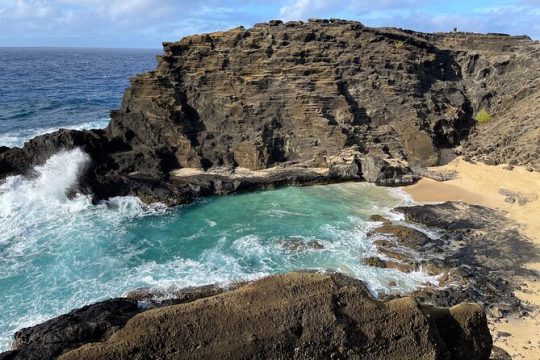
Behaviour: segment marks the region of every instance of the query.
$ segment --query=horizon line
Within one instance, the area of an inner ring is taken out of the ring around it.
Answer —
[[[99,46],[51,46],[45,45],[41,46],[8,46],[0,45],[0,49],[87,49],[108,50],[106,49],[115,50],[158,50],[162,51],[163,49],[162,47],[158,48],[134,47],[121,47]]]

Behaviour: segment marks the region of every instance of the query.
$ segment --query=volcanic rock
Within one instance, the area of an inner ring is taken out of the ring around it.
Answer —
[[[340,274],[291,273],[266,278],[245,284],[227,291],[181,304],[151,309],[135,315],[121,328],[107,338],[87,337],[89,344],[80,346],[81,337],[76,337],[76,343],[70,344],[72,331],[78,333],[78,327],[94,321],[90,318],[82,319],[80,324],[69,324],[57,318],[49,321],[48,327],[55,330],[55,346],[65,346],[60,359],[110,359],[133,358],[188,359],[246,359],[250,358],[273,359],[420,359],[488,359],[491,351],[492,341],[487,325],[486,316],[478,305],[463,304],[447,309],[421,305],[406,297],[384,302],[372,298],[365,286],[359,281]],[[25,348],[21,342],[16,351],[2,355],[6,359],[28,358],[27,354],[44,355],[52,345],[46,332],[35,332],[39,327],[23,330],[33,339],[32,348]],[[52,357],[40,356],[45,360]],[[46,340],[39,342],[40,337]]]
[[[399,243],[409,247],[418,248],[422,248],[426,244],[430,242],[430,238],[422,232],[413,228],[401,225],[397,225],[389,223],[386,223],[379,227],[378,227],[371,232],[371,234],[377,233],[382,234],[386,234],[391,235],[397,239]]]
[[[439,283],[446,288],[424,287],[413,293],[421,301],[440,306],[450,306],[463,302],[475,302],[482,305],[491,314],[504,315],[515,313],[527,308],[512,293],[518,289],[520,283],[514,280],[519,276],[531,277],[536,280],[538,275],[522,266],[532,260],[536,252],[534,244],[517,230],[517,225],[506,217],[503,212],[480,206],[457,202],[447,202],[441,204],[419,205],[394,208],[394,210],[404,215],[406,221],[428,227],[438,232],[437,239],[425,238],[427,242],[420,249],[416,243],[400,242],[393,243],[388,240],[377,240],[373,243],[381,254],[402,264],[411,264],[430,275],[440,275]],[[386,224],[381,228],[396,227],[400,230],[402,225]],[[386,230],[382,233],[392,233]]]
[[[84,307],[30,328],[18,331],[15,335],[13,345],[13,352],[6,354],[0,355],[0,359],[4,360],[13,359],[38,360],[55,358],[67,350],[75,348],[92,341],[101,341],[106,339],[115,331],[124,326],[127,321],[140,311],[135,300],[120,298],[101,302]]]
[[[111,122],[105,130],[78,131],[62,130],[32,139],[21,148],[0,149],[0,177],[25,173],[59,150],[81,147],[93,160],[83,175],[78,191],[93,194],[95,201],[118,195],[135,195],[148,202],[160,201],[170,205],[188,202],[195,197],[286,184],[320,183],[362,179],[382,185],[400,185],[412,183],[421,176],[445,179],[447,175],[425,171],[425,166],[438,164],[441,149],[463,145],[462,154],[470,160],[494,160],[538,169],[539,128],[538,43],[524,37],[455,33],[428,34],[389,28],[369,28],[357,22],[332,19],[285,23],[274,21],[247,29],[241,27],[222,32],[189,36],[178,41],[163,44],[164,51],[155,70],[134,77],[124,95],[121,108],[111,112]],[[214,174],[218,168],[258,170],[275,169],[276,176],[230,181]],[[473,116],[483,107],[493,114],[493,123],[476,125]],[[188,181],[175,175],[176,170],[196,169],[202,173]],[[312,169],[327,169],[324,173]]]

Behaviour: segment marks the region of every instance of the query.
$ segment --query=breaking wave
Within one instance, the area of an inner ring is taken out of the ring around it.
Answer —
[[[390,209],[407,201],[391,190],[360,183],[353,183],[299,188],[293,187],[229,196],[202,199],[188,206],[168,209],[158,204],[147,206],[134,197],[120,197],[94,205],[86,195],[68,196],[90,158],[78,149],[55,154],[44,164],[35,168],[34,177],[13,176],[0,183],[0,291],[3,309],[0,313],[0,351],[8,349],[15,331],[104,298],[120,296],[137,288],[153,288],[162,295],[182,287],[216,283],[225,285],[235,281],[255,279],[265,275],[303,269],[338,270],[365,281],[374,294],[390,291],[413,289],[425,282],[434,280],[421,273],[404,274],[396,270],[375,268],[363,265],[361,259],[371,251],[372,245],[365,235],[374,224],[367,221],[368,216],[375,213],[399,219]],[[390,289],[389,281],[398,285]]]
[[[21,147],[28,141],[37,136],[51,133],[60,129],[60,128],[48,127],[46,128],[37,128],[23,129],[15,131],[0,133],[0,146],[15,147]],[[100,129],[105,128],[109,124],[110,118],[105,118],[98,120],[75,125],[62,126],[61,128],[65,129],[77,130]]]

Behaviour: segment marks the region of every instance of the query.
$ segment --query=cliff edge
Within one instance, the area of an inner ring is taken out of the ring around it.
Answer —
[[[3,360],[28,359],[118,359],[132,358],[187,359],[452,359],[482,360],[490,357],[492,342],[485,315],[477,304],[462,304],[448,308],[439,308],[417,304],[412,298],[401,298],[383,302],[371,297],[362,282],[340,274],[290,273],[235,285],[229,290],[218,290],[207,287],[183,290],[176,304],[147,310],[137,309],[137,301],[130,299],[114,299],[88,306],[31,328],[20,331],[15,337],[14,350],[0,355]]]
[[[94,194],[96,199],[131,194],[148,201],[159,200],[170,204],[186,202],[195,196],[224,193],[285,183],[304,183],[362,179],[382,185],[409,184],[427,173],[417,170],[440,162],[441,149],[452,148],[470,160],[524,165],[533,170],[540,170],[539,96],[540,68],[538,64],[540,45],[527,37],[459,33],[429,34],[389,28],[368,28],[357,22],[340,20],[313,20],[305,23],[273,21],[246,29],[241,27],[227,31],[186,37],[177,42],[165,43],[156,69],[132,78],[119,110],[112,111],[110,125],[104,130],[85,131],[63,130],[33,139],[21,149],[0,148],[0,177],[22,173],[60,149],[82,147],[93,159],[79,190]],[[481,110],[486,110],[493,120],[486,124],[477,124],[473,117]]]

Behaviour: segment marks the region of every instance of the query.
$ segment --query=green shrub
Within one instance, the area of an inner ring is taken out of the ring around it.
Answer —
[[[400,41],[395,42],[395,48],[398,49],[404,48],[405,44],[405,41],[400,40]]]
[[[482,124],[491,122],[492,120],[492,116],[489,112],[484,109],[483,109],[479,111],[474,118],[477,122]]]

